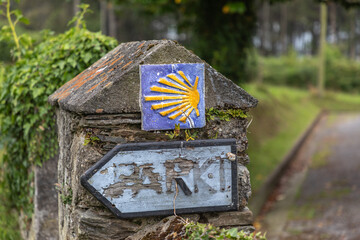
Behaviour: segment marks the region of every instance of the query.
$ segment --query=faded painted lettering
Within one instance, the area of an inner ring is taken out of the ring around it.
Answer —
[[[131,189],[133,197],[137,195],[141,189],[152,189],[158,193],[162,193],[161,185],[159,181],[159,173],[153,173],[154,168],[151,166],[154,164],[146,164],[138,166],[135,162],[130,164],[119,164],[118,167],[132,167],[133,171],[131,175],[126,175],[122,174],[118,177],[120,181],[110,185],[108,188],[104,189],[104,194],[106,197],[117,198],[122,195],[125,189]]]

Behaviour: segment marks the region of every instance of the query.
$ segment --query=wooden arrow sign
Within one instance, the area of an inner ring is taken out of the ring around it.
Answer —
[[[214,140],[200,140],[185,142],[181,141],[171,142],[155,142],[124,144],[118,145],[87,171],[81,178],[81,182],[84,187],[119,218],[127,218],[151,216],[170,215],[174,213],[174,199],[176,214],[222,211],[238,210],[237,162],[228,159],[229,152],[236,155],[236,139],[218,139]]]

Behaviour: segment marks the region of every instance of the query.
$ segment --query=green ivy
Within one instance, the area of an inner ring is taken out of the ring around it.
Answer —
[[[90,145],[94,145],[97,142],[101,140],[98,137],[92,133],[90,133],[88,132],[85,137],[85,139],[83,145],[85,146],[89,144],[90,142]]]
[[[215,109],[211,107],[212,108],[206,109],[206,120],[209,121],[216,119],[214,118],[216,117],[223,121],[229,121],[233,118],[247,118],[247,116],[245,112],[243,110],[239,109],[233,109],[221,110]]]
[[[47,102],[48,96],[65,83],[73,78],[117,45],[117,40],[105,36],[100,33],[94,33],[78,26],[84,26],[80,17],[75,27],[62,34],[56,36],[49,32],[44,32],[42,42],[33,48],[25,47],[21,50],[21,56],[14,65],[2,67],[0,71],[1,88],[0,93],[0,116],[1,140],[6,149],[1,169],[6,169],[3,183],[9,191],[9,200],[18,210],[22,210],[29,216],[32,212],[32,200],[33,190],[31,185],[33,177],[32,166],[38,165],[54,156],[57,151],[57,144],[55,110]]]
[[[185,225],[186,228],[185,239],[209,240],[221,240],[225,239],[232,240],[230,239],[245,240],[266,240],[265,235],[261,235],[261,233],[253,234],[248,234],[243,231],[238,231],[238,228],[225,229],[216,227],[210,224],[205,224],[190,222]]]

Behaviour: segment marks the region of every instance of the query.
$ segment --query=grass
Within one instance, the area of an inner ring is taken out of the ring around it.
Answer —
[[[7,193],[5,188],[1,185],[0,186],[0,239],[3,240],[16,240],[21,239],[18,223],[18,215],[12,210],[9,207],[6,200],[6,195]],[[2,161],[3,150],[0,150],[0,166]],[[1,179],[1,169],[0,171],[0,181]]]
[[[253,116],[253,121],[248,131],[249,145],[248,153],[251,160],[249,166],[253,191],[256,191],[273,171],[301,134],[314,119],[320,111],[320,108],[313,104],[307,92],[302,90],[280,87],[266,86],[246,85],[245,89],[251,94],[259,100],[258,106],[249,113]]]
[[[253,121],[248,130],[249,146],[248,153],[251,160],[248,166],[251,174],[251,180],[254,194],[274,170],[301,135],[323,109],[330,111],[359,111],[360,107],[360,96],[348,94],[331,92],[327,92],[323,98],[319,98],[311,92],[294,88],[278,86],[247,84],[242,86],[246,91],[259,100],[258,106],[249,113],[253,116]]]
[[[321,192],[317,195],[312,198],[314,199],[339,199],[344,197],[350,194],[352,190],[351,189],[350,187],[341,187],[343,188],[335,189],[331,189],[325,190]]]
[[[327,159],[330,154],[329,148],[328,150],[327,148],[317,152],[316,152],[311,161],[310,167],[314,169],[320,168],[326,166],[328,163]]]
[[[290,210],[288,214],[288,218],[291,220],[309,220],[313,219],[316,215],[316,209],[313,204],[306,204],[308,205],[297,206],[293,206]]]

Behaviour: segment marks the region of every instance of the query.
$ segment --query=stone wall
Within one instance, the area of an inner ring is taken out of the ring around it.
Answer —
[[[57,113],[57,118],[60,152],[58,166],[58,181],[62,189],[59,199],[59,231],[60,239],[123,239],[139,231],[150,227],[160,221],[161,217],[140,218],[127,220],[123,219],[118,219],[80,185],[80,176],[117,144],[122,143],[154,141],[170,141],[169,137],[165,135],[166,131],[148,132],[141,130],[141,117],[139,113],[130,114],[92,115],[79,115],[59,109]],[[198,139],[221,138],[237,138],[237,153],[239,162],[238,171],[239,196],[240,210],[235,212],[217,213],[195,214],[189,217],[204,222],[209,222],[221,227],[237,227],[252,230],[252,213],[245,207],[251,194],[249,172],[245,166],[249,160],[245,151],[247,147],[246,129],[247,119],[233,119],[229,121],[222,121],[216,118],[206,124],[206,128],[198,129]],[[100,140],[83,145],[87,136],[97,136]]]

